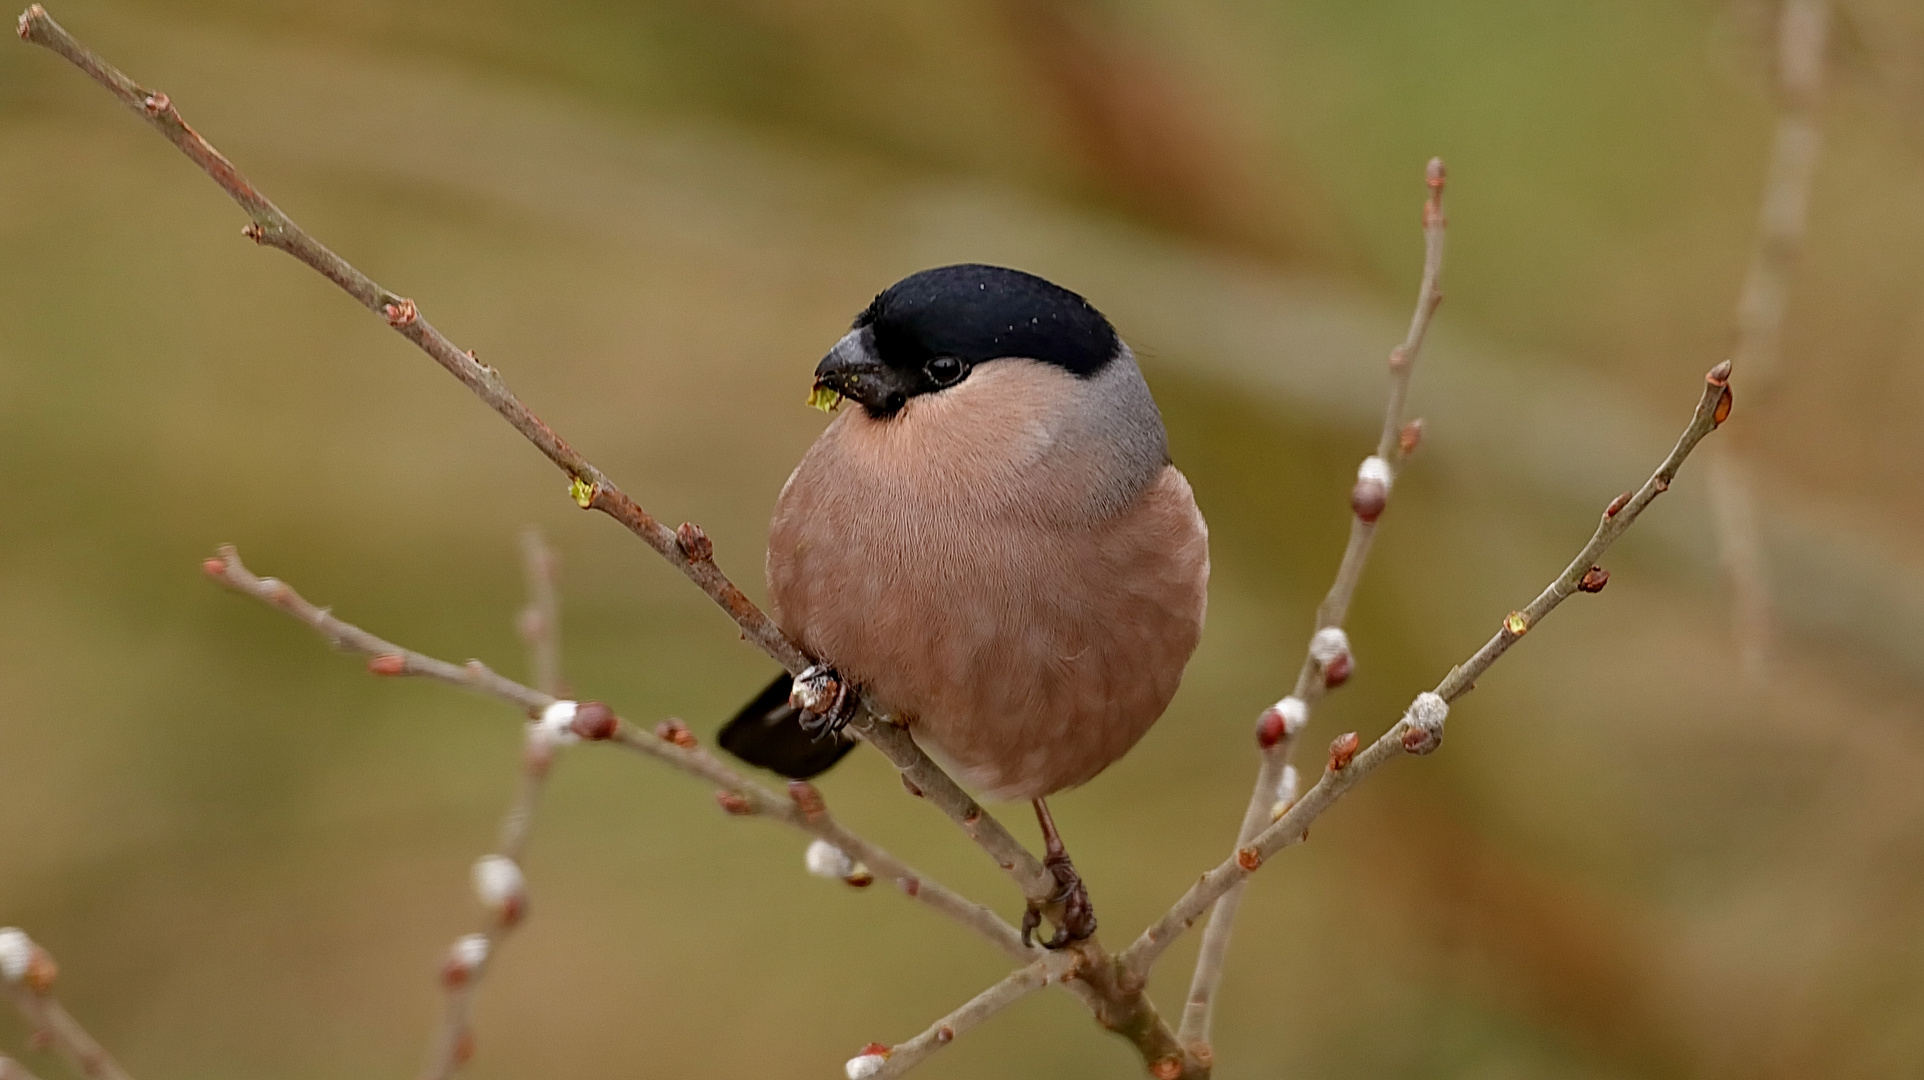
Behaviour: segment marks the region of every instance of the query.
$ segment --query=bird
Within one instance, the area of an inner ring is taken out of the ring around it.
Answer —
[[[812,401],[843,404],[780,489],[770,524],[766,571],[771,618],[824,670],[861,691],[872,710],[905,728],[930,756],[987,799],[1032,802],[1064,912],[1046,946],[1056,949],[1094,934],[1094,911],[1044,800],[1088,781],[1127,753],[1164,713],[1200,640],[1207,604],[1208,532],[1187,479],[1170,460],[1165,424],[1132,352],[1106,317],[1080,295],[1029,272],[982,264],[956,264],[914,273],[878,293],[813,371]],[[747,762],[799,780],[820,774],[852,749],[851,737],[794,701],[784,672],[723,727],[718,743]],[[1041,922],[1033,902],[1022,921],[1025,945]]]

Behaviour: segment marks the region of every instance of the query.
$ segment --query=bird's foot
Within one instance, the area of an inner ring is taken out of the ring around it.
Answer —
[[[809,667],[794,678],[790,703],[801,712],[799,721],[804,731],[818,739],[826,738],[839,734],[854,716],[860,698],[855,689],[832,668],[817,664]]]
[[[1050,904],[1061,904],[1061,915],[1054,934],[1041,944],[1044,949],[1057,950],[1093,936],[1097,928],[1097,922],[1087,890],[1066,852],[1052,852],[1045,856],[1043,865],[1055,879],[1057,887],[1049,899]],[[1025,910],[1021,928],[1021,940],[1025,947],[1031,945],[1034,932],[1040,927],[1042,916],[1041,905],[1031,901]]]

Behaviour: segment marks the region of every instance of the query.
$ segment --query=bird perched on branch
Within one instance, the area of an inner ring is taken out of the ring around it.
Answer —
[[[913,274],[878,295],[816,368],[813,401],[832,405],[850,399],[790,475],[774,511],[766,566],[774,619],[813,658],[864,693],[874,710],[904,725],[929,754],[991,799],[1033,800],[1067,914],[1049,944],[1055,948],[1093,933],[1095,919],[1043,798],[1088,781],[1127,752],[1162,714],[1200,637],[1208,572],[1207,531],[1185,478],[1170,462],[1162,419],[1131,353],[1104,316],[1080,296],[1032,274],[968,263]],[[722,730],[720,745],[749,762],[798,779],[824,771],[850,749],[841,721],[791,704],[790,680],[784,673]],[[1024,941],[1040,922],[1033,906],[1024,919]]]

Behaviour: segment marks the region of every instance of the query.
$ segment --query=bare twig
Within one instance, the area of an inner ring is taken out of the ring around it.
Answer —
[[[1778,83],[1781,107],[1764,183],[1755,248],[1737,306],[1733,360],[1746,379],[1747,392],[1761,405],[1772,398],[1782,367],[1782,335],[1791,280],[1800,257],[1807,228],[1811,188],[1822,145],[1821,110],[1831,14],[1828,0],[1784,0],[1778,30]],[[1755,681],[1766,671],[1772,636],[1771,588],[1758,518],[1756,485],[1744,430],[1741,426],[1730,441],[1710,451],[1713,518],[1722,562],[1733,592],[1732,624],[1744,673]]]
[[[524,570],[529,592],[528,603],[517,621],[517,628],[529,650],[533,685],[544,692],[559,697],[564,695],[559,656],[560,618],[557,582],[559,558],[536,527],[530,526],[522,533]]]
[[[1356,734],[1348,733],[1332,743],[1329,763],[1317,784],[1225,862],[1207,872],[1177,903],[1117,957],[1125,972],[1145,974],[1167,946],[1223,895],[1283,848],[1303,838],[1309,825],[1353,785],[1397,754],[1428,754],[1440,742],[1446,705],[1472,688],[1475,680],[1572,593],[1598,590],[1606,579],[1596,561],[1658,495],[1667,490],[1684,460],[1702,439],[1728,416],[1732,400],[1729,386],[1730,362],[1725,360],[1707,375],[1705,389],[1691,420],[1667,458],[1634,495],[1621,496],[1607,508],[1595,532],[1570,564],[1528,606],[1507,616],[1498,631],[1474,655],[1451,670],[1433,690],[1418,697],[1403,717],[1359,755]]]
[[[432,1038],[422,1080],[445,1080],[474,1053],[471,1016],[478,987],[503,941],[526,914],[525,901],[494,905],[483,929],[456,942],[441,972],[446,995],[442,1017]],[[517,627],[528,646],[536,683],[543,693],[559,695],[561,683],[557,583],[558,558],[532,526],[524,531],[522,542],[529,600],[517,619]],[[498,856],[518,868],[531,830],[534,811],[555,759],[555,734],[538,725],[531,725],[521,761],[516,791],[501,825]]]
[[[18,1062],[10,1057],[0,1056],[0,1080],[38,1080],[37,1076]]]
[[[36,1046],[52,1046],[79,1072],[91,1080],[132,1080],[129,1074],[62,1005],[52,992],[59,968],[49,953],[22,931],[11,927],[0,930],[0,980],[33,1034]],[[7,1065],[21,1076],[31,1076],[15,1062]]]
[[[1076,958],[1074,953],[1058,951],[1013,972],[934,1024],[917,1036],[892,1047],[871,1046],[862,1056],[876,1061],[872,1069],[860,1058],[851,1063],[850,1075],[860,1074],[882,1080],[902,1075],[971,1028],[1032,993],[1069,975]]]
[[[600,510],[622,524],[685,574],[731,617],[745,637],[793,673],[804,671],[812,660],[714,564],[712,545],[698,527],[686,524],[674,530],[659,522],[574,449],[514,395],[498,372],[459,348],[423,318],[413,300],[388,291],[310,235],[255,188],[232,163],[186,123],[165,93],[143,87],[73,38],[36,3],[18,19],[19,35],[68,59],[144,119],[212,178],[252,219],[242,232],[253,241],[283,250],[331,280],[425,352],[497,412],[571,478],[571,495],[582,508]],[[1000,823],[965,795],[904,732],[877,724],[859,722],[855,727],[989,853],[1030,900],[1046,904],[1054,881]]]
[[[912,897],[977,931],[1017,959],[1033,959],[1034,951],[1022,948],[1016,929],[983,906],[967,900],[912,868],[882,849],[850,833],[824,812],[810,817],[797,806],[738,773],[695,744],[685,729],[666,724],[654,734],[612,716],[610,731],[592,733],[718,785],[724,794],[738,796],[747,813],[763,814],[834,844],[884,877],[895,881]],[[425,677],[481,692],[521,708],[536,717],[559,699],[501,676],[476,660],[461,666],[408,650],[359,628],[310,603],[282,581],[254,576],[231,546],[222,547],[220,558],[207,560],[203,568],[219,582],[281,610],[312,627],[336,647],[370,657],[369,669],[380,675]],[[588,713],[590,703],[583,703],[581,713]]]
[[[1406,400],[1412,372],[1441,297],[1439,284],[1447,225],[1442,205],[1446,173],[1441,159],[1432,159],[1425,173],[1430,192],[1423,209],[1425,256],[1417,303],[1405,341],[1390,352],[1390,388],[1376,453],[1363,465],[1351,497],[1352,515],[1347,547],[1334,580],[1317,612],[1313,636],[1290,696],[1259,719],[1258,744],[1262,752],[1258,775],[1238,834],[1237,849],[1249,844],[1272,819],[1273,809],[1296,795],[1285,782],[1296,741],[1312,707],[1330,686],[1347,678],[1350,664],[1346,647],[1333,653],[1318,647],[1333,640],[1323,632],[1341,629],[1370,551],[1378,518],[1386,507],[1397,469],[1420,435],[1420,424],[1406,426]],[[1239,881],[1216,902],[1205,929],[1178,1033],[1181,1043],[1207,1061],[1214,1003],[1244,886]]]

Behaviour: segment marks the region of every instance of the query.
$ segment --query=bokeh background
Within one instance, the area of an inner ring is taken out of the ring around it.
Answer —
[[[534,407],[663,519],[704,523],[724,565],[758,597],[766,508],[823,419],[802,405],[810,367],[872,293],[911,270],[960,259],[1018,264],[1085,292],[1136,344],[1213,532],[1209,633],[1170,714],[1131,757],[1056,805],[1111,940],[1124,940],[1229,848],[1253,768],[1252,719],[1287,687],[1346,530],[1345,500],[1416,285],[1424,160],[1451,163],[1449,294],[1413,389],[1430,434],[1399,486],[1353,618],[1359,676],[1319,711],[1306,743],[1380,729],[1564,565],[1606,502],[1660,459],[1730,341],[1772,130],[1774,4],[1757,0],[1195,0],[562,0],[61,2],[54,16],[178,106],[294,217],[499,368]],[[54,56],[8,44],[0,66],[0,922],[26,926],[62,960],[64,996],[141,1078],[403,1076],[417,1068],[436,1009],[439,956],[479,919],[466,885],[512,789],[521,731],[511,710],[442,687],[373,680],[288,619],[207,584],[198,563],[219,541],[364,626],[432,653],[520,672],[518,530],[536,523],[564,556],[565,669],[574,686],[640,720],[680,714],[705,736],[773,671],[685,581],[606,519],[574,510],[559,474],[430,362],[309,271],[238,236],[243,217],[179,155]],[[1740,674],[1699,460],[1610,557],[1610,589],[1571,601],[1458,705],[1444,752],[1382,773],[1259,878],[1243,911],[1217,1026],[1220,1077],[1921,1077],[1924,1061],[1924,11],[1908,0],[1850,0],[1838,13],[1807,257],[1794,280],[1779,388],[1731,422],[1752,447],[1780,630],[1765,678]],[[864,1042],[902,1040],[997,976],[1006,961],[899,896],[807,878],[794,834],[718,814],[705,787],[631,756],[585,747],[559,763],[528,856],[534,912],[483,988],[471,1076],[832,1076]],[[930,1078],[1132,1076],[1132,1053],[1053,993],[1011,1009],[925,1066]],[[822,784],[849,822],[1013,917],[1019,901],[988,863],[865,751]],[[1195,935],[1165,960],[1152,991],[1176,1013]],[[25,1042],[9,1013],[0,1050]]]

